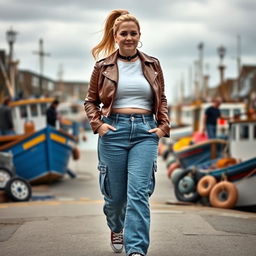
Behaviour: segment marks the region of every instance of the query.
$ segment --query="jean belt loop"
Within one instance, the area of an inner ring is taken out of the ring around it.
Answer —
[[[115,126],[117,124],[119,115],[117,112],[115,120]]]
[[[146,124],[145,116],[142,114],[142,119],[144,124]]]

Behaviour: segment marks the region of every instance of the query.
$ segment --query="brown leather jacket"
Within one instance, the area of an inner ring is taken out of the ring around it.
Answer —
[[[111,113],[111,109],[113,104],[118,83],[117,51],[108,57],[97,62],[96,63],[92,74],[84,104],[87,115],[94,133],[97,133],[97,129],[104,123],[101,119],[102,115],[107,116]],[[164,80],[162,71],[158,60],[139,51],[139,55],[142,65],[142,69],[145,77],[152,87],[154,95],[154,105],[153,112],[155,115],[159,128],[164,131],[166,137],[169,137],[169,133],[170,129],[168,115],[167,102],[164,90]]]

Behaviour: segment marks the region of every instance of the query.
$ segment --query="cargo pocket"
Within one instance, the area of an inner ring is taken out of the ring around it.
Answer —
[[[108,169],[106,165],[101,163],[98,164],[98,169],[100,173],[99,174],[99,182],[101,193],[106,197],[111,198],[110,191],[109,180],[108,173]]]
[[[153,193],[155,188],[155,173],[157,170],[157,161],[155,161],[153,162],[152,173],[151,178],[149,183],[149,187],[148,192],[150,197]]]

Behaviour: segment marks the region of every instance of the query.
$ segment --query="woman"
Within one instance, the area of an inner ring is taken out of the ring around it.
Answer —
[[[107,57],[97,62],[93,71],[84,105],[92,130],[99,134],[98,149],[98,156],[99,160],[98,169],[100,173],[100,187],[105,201],[104,210],[111,233],[111,246],[114,252],[118,253],[122,252],[124,243],[126,255],[146,255],[149,244],[149,229],[150,221],[149,198],[154,189],[158,140],[164,136],[169,137],[169,124],[166,98],[164,92],[164,81],[162,71],[158,60],[136,50],[141,36],[139,21],[126,10],[112,10],[105,23],[104,34],[100,43],[91,52],[96,59],[102,52]]]

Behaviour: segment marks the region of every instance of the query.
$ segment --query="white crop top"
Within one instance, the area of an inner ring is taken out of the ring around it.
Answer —
[[[140,58],[134,62],[126,62],[118,60],[117,62],[119,73],[119,77],[116,95],[113,105],[113,108],[140,108],[152,111],[153,103],[153,94],[151,86],[146,79],[143,73]]]

